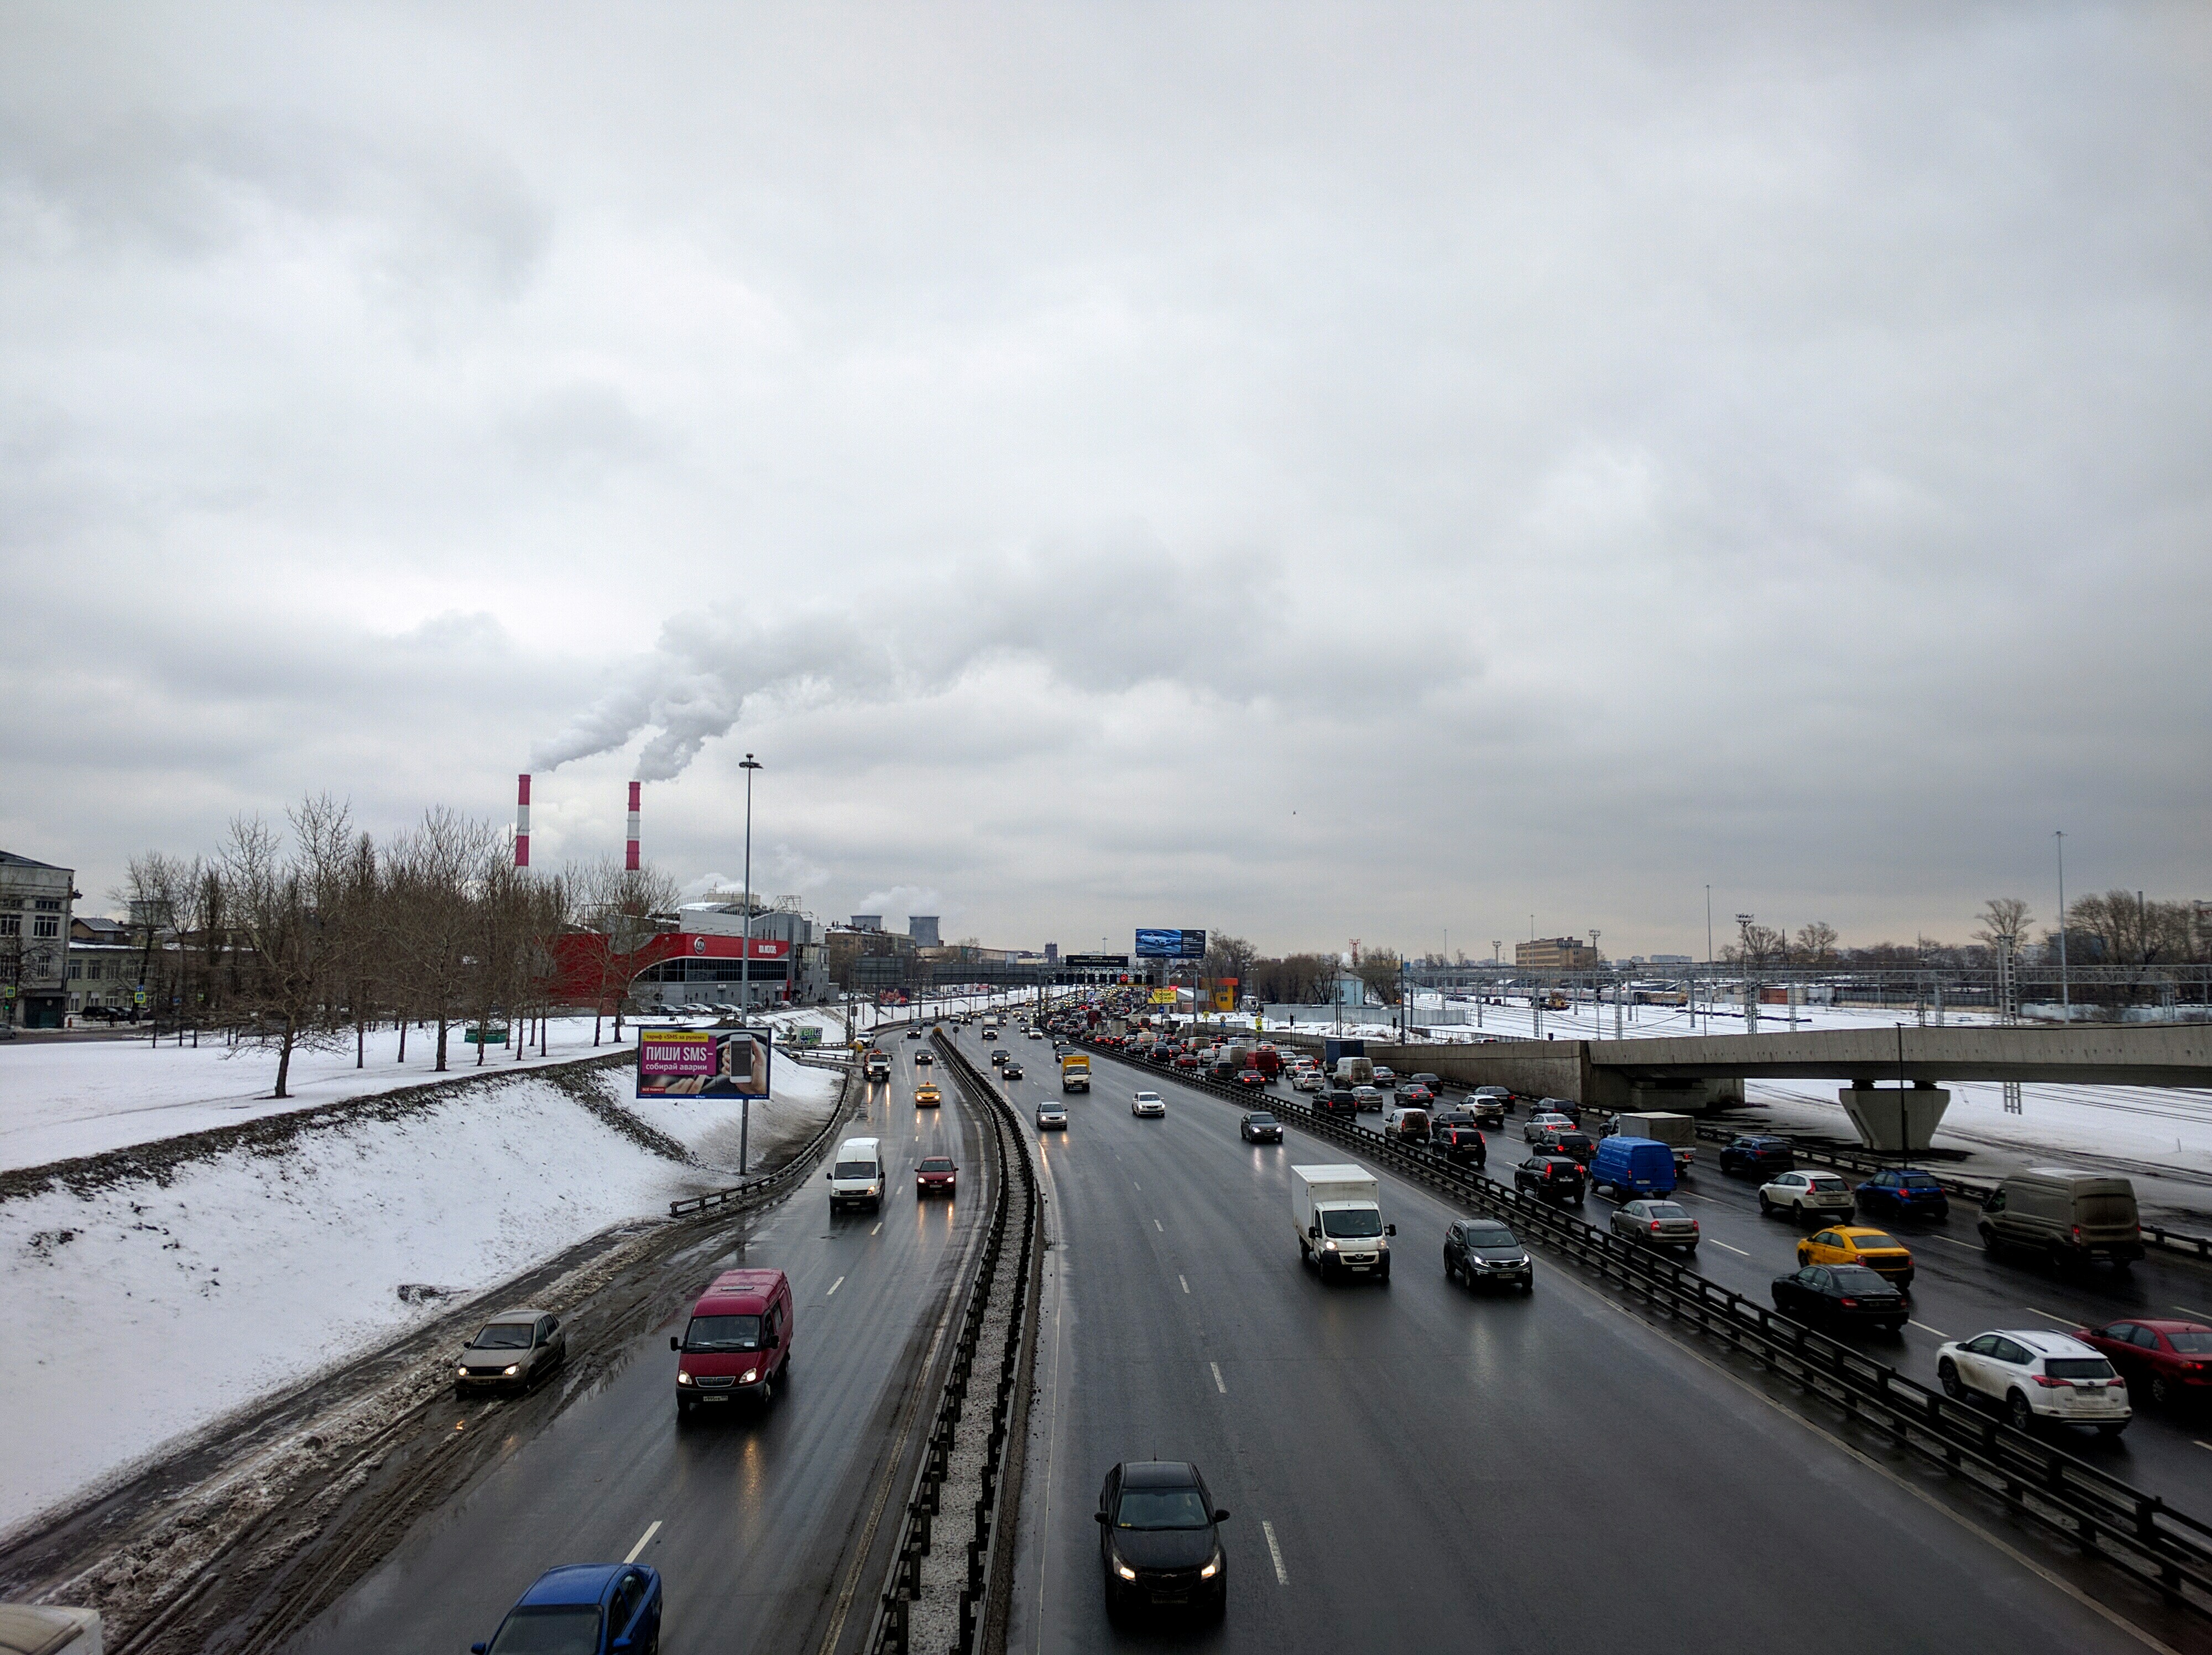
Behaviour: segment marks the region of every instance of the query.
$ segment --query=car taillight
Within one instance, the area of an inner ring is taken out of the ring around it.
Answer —
[[[2041,1388],[2052,1389],[2069,1388],[2069,1382],[2062,1378],[2054,1378],[2045,1374],[2039,1373],[2032,1376]]]
[[[1857,1308],[1858,1301],[1856,1298],[1847,1296],[1842,1298],[1839,1302],[1842,1307],[1848,1308]]]
[[[2075,1243],[2080,1244],[2083,1239],[2083,1234],[2081,1227],[2077,1225],[2072,1227],[2072,1237]]]

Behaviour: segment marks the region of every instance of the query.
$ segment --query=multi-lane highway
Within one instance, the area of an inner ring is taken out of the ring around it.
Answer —
[[[636,1557],[662,1571],[667,1596],[662,1646],[668,1652],[823,1651],[844,1612],[837,1649],[855,1646],[874,1607],[890,1536],[869,1529],[897,1460],[900,1416],[984,1203],[977,1135],[963,1110],[913,1107],[916,1044],[885,1037],[896,1068],[842,1135],[883,1136],[890,1176],[883,1213],[830,1215],[819,1177],[692,1254],[659,1325],[635,1342],[611,1378],[576,1398],[447,1509],[422,1523],[380,1566],[288,1646],[295,1651],[457,1651],[488,1636],[521,1590],[551,1564]],[[792,1380],[770,1409],[677,1427],[671,1332],[680,1331],[693,1294],[720,1270],[741,1264],[781,1267],[792,1278],[797,1311]],[[913,1165],[923,1154],[951,1153],[971,1192],[954,1201],[915,1201]],[[501,1429],[500,1402],[468,1402],[453,1410],[469,1429]]]
[[[1282,1147],[1242,1144],[1233,1104],[1115,1061],[1097,1060],[1090,1095],[1072,1099],[1069,1131],[1039,1135],[1052,1238],[1011,1647],[1049,1652],[1145,1640],[1109,1629],[1102,1609],[1095,1509],[1101,1479],[1118,1458],[1194,1459],[1233,1516],[1229,1615],[1200,1644],[1329,1651],[1396,1646],[1584,1651],[1596,1643],[1729,1648],[1812,1643],[1842,1649],[2072,1651],[2139,1649],[2138,1638],[2085,1599],[2109,1586],[2018,1536],[1998,1544],[1935,1486],[1856,1452],[1686,1342],[1650,1325],[1541,1254],[1534,1295],[1483,1298],[1447,1285],[1441,1272],[1440,1236],[1457,1210],[1385,1172],[1384,1205],[1399,1229],[1392,1285],[1326,1287],[1300,1266],[1288,1216],[1288,1166],[1346,1156],[1294,1130]],[[1024,1114],[1059,1088],[1051,1064],[1006,1088]],[[1168,1097],[1166,1119],[1133,1119],[1128,1098],[1140,1086]],[[1014,1040],[1025,1060],[1047,1048]]]

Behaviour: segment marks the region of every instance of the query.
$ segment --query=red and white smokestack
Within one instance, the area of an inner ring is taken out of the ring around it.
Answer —
[[[519,775],[517,813],[514,842],[514,866],[519,868],[529,867],[531,776],[526,773]]]
[[[638,871],[640,865],[640,827],[641,782],[633,780],[629,785],[625,867],[627,871]]]

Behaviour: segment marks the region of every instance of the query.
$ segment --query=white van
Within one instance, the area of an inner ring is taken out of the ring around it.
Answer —
[[[845,1140],[837,1149],[831,1169],[823,1175],[831,1184],[830,1207],[833,1213],[843,1207],[865,1205],[872,1210],[880,1210],[885,1183],[879,1138],[859,1137]]]

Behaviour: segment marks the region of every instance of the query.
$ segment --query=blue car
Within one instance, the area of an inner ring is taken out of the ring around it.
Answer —
[[[662,1583],[656,1569],[633,1564],[592,1564],[556,1567],[540,1576],[509,1611],[492,1640],[471,1645],[471,1655],[616,1655],[616,1652],[656,1655],[663,1608]]]
[[[1856,1186],[1854,1192],[1857,1205],[1865,1212],[1893,1218],[1920,1217],[1940,1220],[1948,1216],[1948,1195],[1934,1176],[1920,1169],[1887,1169]]]
[[[1592,1189],[1609,1190],[1621,1202],[1671,1194],[1676,1186],[1676,1171],[1672,1149],[1666,1144],[1647,1138],[1613,1135],[1599,1141],[1589,1176]]]

